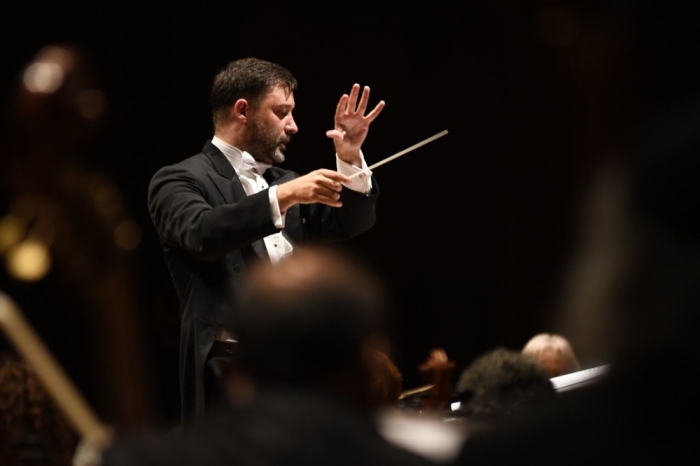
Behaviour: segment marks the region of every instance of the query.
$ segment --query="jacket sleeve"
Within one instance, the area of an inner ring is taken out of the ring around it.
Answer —
[[[150,181],[148,192],[148,205],[150,215],[163,245],[183,250],[202,260],[213,261],[227,253],[245,246],[279,230],[274,226],[270,209],[267,190],[248,196],[243,196],[232,203],[227,203],[215,187],[212,177],[221,176],[215,173],[199,172],[183,164],[177,164],[159,169]]]

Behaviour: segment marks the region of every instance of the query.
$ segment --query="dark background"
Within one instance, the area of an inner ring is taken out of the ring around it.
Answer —
[[[405,389],[424,384],[417,368],[432,348],[442,347],[461,368],[477,355],[499,344],[518,350],[535,333],[560,330],[561,289],[577,244],[578,213],[592,169],[604,158],[624,157],[627,137],[638,121],[677,97],[694,76],[683,73],[698,56],[675,48],[685,33],[692,50],[696,44],[688,9],[666,1],[662,7],[634,2],[498,1],[383,5],[353,4],[297,8],[290,2],[260,4],[171,2],[166,5],[33,3],[16,5],[15,13],[5,15],[2,33],[2,88],[9,97],[23,67],[44,45],[65,43],[80,46],[92,64],[109,103],[105,126],[86,163],[111,176],[144,236],[132,255],[139,325],[142,330],[155,421],[171,422],[178,413],[177,372],[178,308],[146,206],[146,187],[157,168],[197,153],[212,132],[207,98],[210,79],[228,60],[253,55],[282,64],[298,77],[295,117],[300,130],[289,146],[284,166],[301,173],[334,165],[332,142],[324,134],[332,125],[336,100],[356,82],[372,87],[371,106],[383,98],[388,105],[372,126],[363,150],[370,165],[447,128],[450,134],[375,170],[381,192],[376,228],[342,246],[369,260],[389,285],[396,302],[395,360],[403,374]],[[43,335],[76,380],[89,380],[87,355],[62,349],[62,339],[71,340],[71,329],[53,327],[54,336]],[[40,309],[20,301],[30,319],[40,325],[43,312],[55,314],[75,312],[54,299]],[[35,286],[6,282],[21,297]],[[583,350],[579,356],[584,367],[596,364]],[[100,406],[101,399],[80,383],[88,398]],[[663,71],[674,66],[673,81]]]

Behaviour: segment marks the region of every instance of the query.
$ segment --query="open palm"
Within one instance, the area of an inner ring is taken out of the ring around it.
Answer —
[[[354,84],[349,95],[347,93],[341,97],[336,108],[335,121],[335,128],[326,132],[327,136],[333,139],[338,153],[358,151],[361,147],[367,135],[370,124],[380,113],[385,105],[385,101],[380,101],[369,113],[365,115],[367,109],[370,93],[369,87],[365,86],[360,97],[360,84]]]

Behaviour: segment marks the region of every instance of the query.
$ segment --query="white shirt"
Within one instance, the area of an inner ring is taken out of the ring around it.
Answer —
[[[235,147],[214,136],[211,142],[222,152],[233,167],[239,178],[247,195],[259,192],[269,187],[262,173],[271,166],[255,160],[250,154]],[[353,178],[351,184],[344,184],[348,189],[367,194],[371,189],[371,174],[362,155],[362,167],[357,167],[342,160],[336,155],[337,171],[347,176],[351,176],[358,172],[362,172]],[[271,261],[275,263],[292,253],[293,247],[280,231],[264,238],[264,242]],[[274,225],[278,228],[283,228],[285,224],[285,214],[280,212],[277,194],[277,186],[269,188],[269,199]]]

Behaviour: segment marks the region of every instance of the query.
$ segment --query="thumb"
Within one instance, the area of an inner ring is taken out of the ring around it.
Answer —
[[[326,132],[326,136],[330,138],[335,140],[342,141],[343,139],[343,133],[336,129],[332,129],[334,130],[329,130]]]

